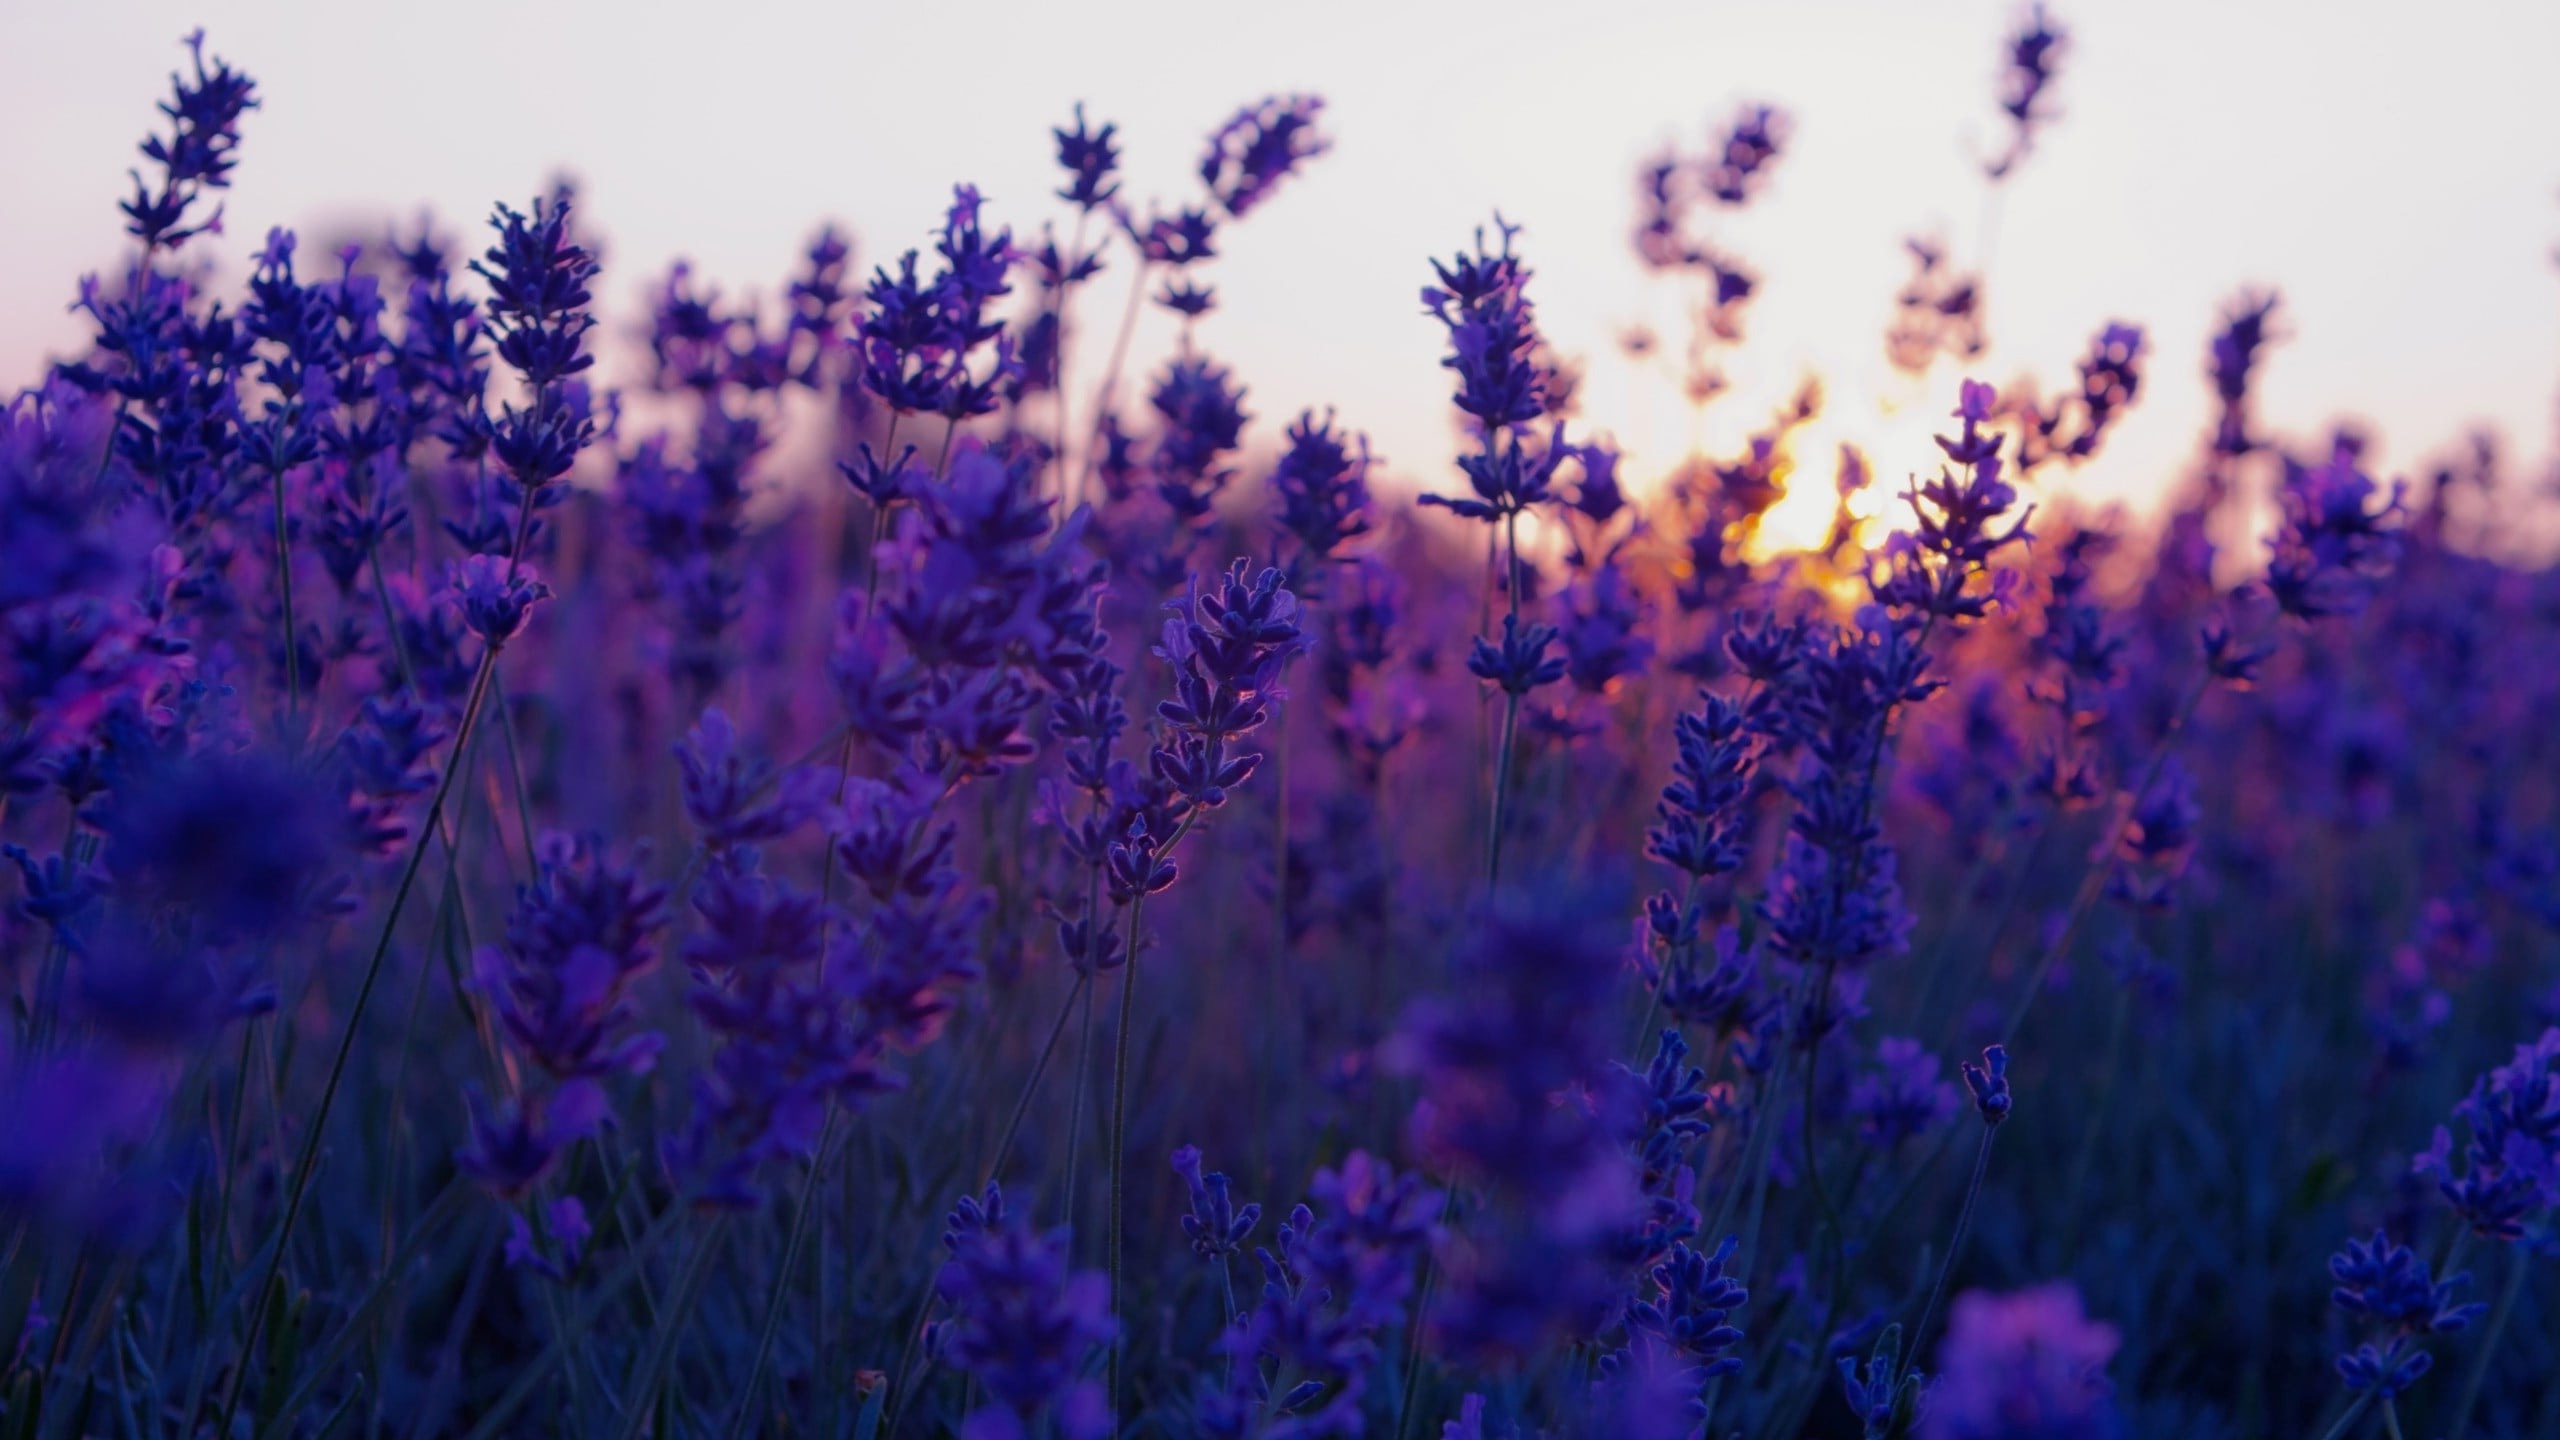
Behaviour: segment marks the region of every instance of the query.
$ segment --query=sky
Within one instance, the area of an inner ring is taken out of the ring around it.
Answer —
[[[1616,338],[1638,322],[1677,334],[1679,291],[1647,276],[1629,249],[1637,163],[1668,142],[1695,149],[1745,101],[1779,105],[1793,124],[1771,185],[1720,237],[1764,277],[1729,394],[1705,413],[1700,440],[1729,451],[1808,373],[1823,377],[1830,399],[1819,436],[1860,440],[1888,479],[1929,462],[1928,428],[1954,401],[1954,369],[1911,383],[1884,365],[1879,336],[1908,269],[1903,236],[1935,233],[1969,256],[1989,242],[1990,349],[1970,373],[2061,384],[2099,326],[2120,318],[2146,327],[2153,359],[2141,404],[2073,489],[2097,498],[2152,496],[2182,476],[2210,408],[2201,360],[2219,308],[2248,284],[2282,290],[2285,339],[2265,368],[2261,414],[2276,432],[2306,439],[2351,416],[2375,432],[2383,472],[2413,471],[2476,425],[2494,426],[2519,464],[2549,469],[2560,384],[2559,4],[2067,0],[2052,11],[2072,37],[2057,86],[2058,118],[1991,205],[1979,166],[2005,139],[1995,99],[2003,38],[2022,12],[2002,0],[1689,0],[1552,6],[1317,0],[1286,6],[1099,0],[1070,5],[448,0],[431,7],[265,0],[0,1],[0,373],[23,380],[82,340],[67,305],[80,274],[118,263],[123,179],[191,28],[261,84],[216,253],[232,281],[268,226],[367,236],[428,213],[454,231],[570,172],[605,245],[607,319],[626,338],[675,258],[734,292],[776,293],[801,243],[825,220],[848,228],[865,267],[926,243],[955,182],[974,182],[1017,236],[1065,219],[1048,131],[1078,103],[1120,127],[1131,199],[1187,200],[1204,135],[1239,106],[1273,91],[1322,94],[1335,149],[1220,239],[1219,306],[1197,338],[1249,384],[1250,440],[1269,448],[1299,408],[1328,406],[1371,435],[1390,475],[1424,487],[1457,484],[1441,333],[1416,300],[1433,257],[1453,254],[1497,211],[1520,226],[1544,331],[1588,364],[1586,423],[1624,444],[1637,479],[1676,463],[1694,428],[1672,383],[1624,358]],[[1079,301],[1088,337],[1069,363],[1091,376],[1125,292],[1122,266]],[[1160,360],[1172,330],[1151,322],[1134,353]]]

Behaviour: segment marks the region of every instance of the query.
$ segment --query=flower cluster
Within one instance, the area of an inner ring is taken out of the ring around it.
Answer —
[[[2378,1232],[2368,1242],[2351,1239],[2328,1263],[2336,1287],[2330,1295],[2334,1306],[2360,1329],[2376,1337],[2337,1357],[2337,1371],[2350,1391],[2371,1391],[2386,1400],[2404,1391],[2432,1367],[2433,1354],[2417,1345],[2423,1337],[2460,1332],[2478,1317],[2484,1306],[2455,1304],[2451,1296],[2467,1281],[2468,1275],[2455,1275],[2439,1283],[2411,1249]]]
[[[2438,1126],[2432,1147],[2417,1158],[2418,1173],[2434,1177],[2445,1199],[2472,1232],[2497,1240],[2516,1241],[2560,1204],[2560,1028],[2552,1028],[2530,1044],[2517,1046],[2510,1061],[2481,1077],[2454,1110],[2469,1131],[2466,1142],[2457,1149],[2450,1129]]]

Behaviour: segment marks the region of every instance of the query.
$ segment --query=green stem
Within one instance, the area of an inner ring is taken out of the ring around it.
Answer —
[[[1077,998],[1086,992],[1091,976],[1080,972],[1066,997],[1039,1053],[1032,1071],[1012,1108],[993,1155],[982,1177],[981,1184],[995,1180],[1009,1156],[1021,1124],[1035,1096],[1074,1009]]]
[[[1144,297],[1145,287],[1152,270],[1152,263],[1142,258],[1134,270],[1131,289],[1101,385],[1097,390],[1094,413],[1085,452],[1079,463],[1075,495],[1077,504],[1083,503],[1087,495],[1087,486],[1093,474],[1104,425],[1111,414],[1111,405]]]
[[[285,499],[285,476],[282,467],[271,467],[275,553],[284,635],[284,658],[291,712],[300,712],[302,702],[291,562]]]
[[[1123,1296],[1123,1231],[1125,1212],[1125,1156],[1127,1140],[1127,1090],[1143,907],[1146,895],[1142,886],[1131,900],[1115,1051],[1109,1173],[1108,1274],[1115,1334],[1109,1352],[1108,1395],[1112,1416],[1112,1436],[1120,1434],[1121,1392],[1126,1344]],[[1158,853],[1169,856],[1192,828],[1201,812],[1193,808]]]
[[[2200,671],[2153,748],[2141,776],[2117,807],[2099,845],[2094,848],[2063,928],[2041,956],[2003,1029],[2002,1044],[2012,1044],[2030,1009],[2047,982],[2054,967],[2068,954],[2081,928],[2102,893],[2116,847],[2126,825],[2165,766],[2177,740],[2208,688],[2210,675]]]
[[[1935,1319],[1976,1209],[1997,1126],[1985,1124],[1971,1179],[1950,1242],[1918,1324],[1912,1332],[1897,1385],[1915,1369],[1930,1327]]]
[[[748,1431],[755,1400],[768,1367],[785,1300],[813,1214],[817,1211],[819,1184],[834,1137],[839,1112],[832,1096],[828,1103],[816,1149],[802,1183],[783,1258],[770,1293],[760,1328],[756,1352],[727,1433],[731,1440],[740,1440]]]
[[[706,1226],[695,1249],[686,1262],[652,1336],[650,1345],[629,1389],[621,1440],[638,1440],[654,1410],[657,1393],[685,1327],[684,1323],[713,1254],[720,1248],[727,1216],[716,1217]]]
[[[2481,1334],[2454,1407],[2452,1424],[2445,1433],[2454,1440],[2467,1435],[2469,1422],[2495,1358],[2497,1346],[2531,1271],[2530,1256],[2520,1252],[2507,1255],[2508,1271],[2494,1305],[2489,1322]]]
[[[422,843],[412,846],[349,1012],[321,1095],[308,1120],[304,1141],[298,1153],[276,1240],[261,1280],[247,1293],[262,1297],[273,1285],[289,1248],[288,1243],[310,1183],[329,1115],[357,1039],[367,1005],[384,967],[400,917],[417,878],[427,847]],[[484,650],[455,738],[453,758],[438,781],[422,830],[433,829],[447,799],[494,676],[499,647],[493,644]],[[235,1366],[216,1433],[230,1435],[232,1420],[245,1389],[246,1357],[252,1353],[266,1314],[263,1305],[253,1305],[240,1350],[245,1362]]]
[[[383,1306],[402,1291],[396,1283],[421,1256],[427,1240],[462,1204],[472,1190],[458,1177],[448,1183],[421,1214],[353,1308],[337,1325],[330,1341],[307,1368],[301,1380],[276,1409],[268,1424],[258,1432],[258,1440],[279,1440],[339,1360],[351,1350]]]

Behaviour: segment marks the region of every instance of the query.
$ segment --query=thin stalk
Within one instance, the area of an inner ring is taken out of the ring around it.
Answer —
[[[1094,988],[1088,983],[1084,988],[1080,1033],[1067,1153],[1067,1168],[1065,1184],[1065,1220],[1073,1233],[1080,1200],[1079,1176],[1081,1151],[1081,1130],[1090,1089],[1095,1007]]]
[[[692,1202],[690,1193],[677,1195],[642,1234],[635,1238],[621,1265],[589,1294],[586,1300],[570,1318],[569,1329],[554,1336],[550,1345],[530,1364],[518,1371],[512,1384],[480,1418],[465,1440],[494,1440],[555,1367],[567,1359],[571,1348],[591,1328],[622,1290],[644,1275],[644,1262],[657,1245],[674,1234]]]
[[[738,1440],[747,1435],[756,1397],[768,1367],[785,1300],[813,1214],[817,1210],[819,1180],[832,1144],[839,1113],[835,1100],[830,1097],[815,1153],[802,1183],[783,1258],[767,1302],[752,1363],[727,1432],[731,1440]]]
[[[285,500],[285,478],[283,467],[271,466],[275,554],[284,636],[284,656],[290,711],[299,713],[302,701],[298,651],[298,640],[293,593],[292,570]]]
[[[2115,1097],[2129,1025],[2132,997],[2129,984],[2119,987],[2111,1015],[2098,1095],[2082,1115],[2082,1137],[2066,1181],[2060,1257],[2067,1264],[2076,1247],[2082,1207],[2081,1200],[2105,1123]]]
[[[1516,736],[1520,696],[1506,691],[1503,720],[1494,757],[1493,798],[1487,845],[1487,884],[1489,893],[1498,886],[1501,854],[1508,796],[1512,752]]]
[[[309,1116],[276,1239],[262,1278],[248,1294],[262,1297],[275,1282],[311,1180],[329,1114],[359,1034],[364,1013],[384,967],[400,917],[423,862],[426,845],[413,844],[349,1012],[318,1103]],[[456,735],[453,752],[455,762],[464,754],[488,692],[501,648],[493,644],[484,650]],[[229,1435],[250,1366],[235,1366],[216,1433]],[[428,808],[425,829],[433,828],[451,791],[460,764],[448,763]],[[244,1357],[253,1352],[264,1322],[265,1306],[253,1304],[240,1351]]]
[[[1080,995],[1085,994],[1090,984],[1091,975],[1080,972],[1066,997],[1039,1053],[1032,1071],[1018,1096],[981,1180],[981,1185],[995,1179],[1009,1156],[1021,1123],[1035,1096]]]
[[[532,842],[532,789],[525,787],[525,760],[515,744],[515,707],[507,704],[507,682],[492,674],[489,678],[489,695],[497,704],[497,732],[502,740],[507,740],[507,775],[515,786],[515,827],[525,841],[525,875],[541,874],[538,850]]]
[[[2127,823],[2163,769],[2175,743],[2209,687],[2209,674],[2200,671],[2152,750],[2140,778],[2116,808],[2102,841],[2093,851],[2065,924],[2053,942],[2045,949],[2003,1028],[2002,1044],[2013,1044],[2026,1016],[2056,966],[2069,951],[2103,891],[2111,857]]]
[[[395,1283],[424,1252],[425,1243],[447,1218],[458,1212],[471,1191],[469,1184],[457,1176],[431,1201],[347,1315],[336,1324],[334,1334],[258,1434],[258,1440],[279,1440],[336,1364],[356,1343],[383,1306],[401,1291]]]
[[[1438,1277],[1435,1256],[1426,1251],[1422,1278],[1407,1328],[1407,1347],[1393,1440],[1408,1440],[1412,1418],[1416,1414],[1415,1397],[1419,1385],[1422,1363],[1422,1330]],[[1444,1229],[1450,1225],[1455,1214],[1457,1182],[1453,1179],[1444,1184],[1442,1205],[1438,1223]]]
[[[1505,824],[1513,748],[1515,744],[1520,694],[1506,688],[1504,715],[1499,743],[1494,754],[1493,797],[1487,845],[1487,875],[1488,897],[1498,887],[1501,850]],[[1515,627],[1519,615],[1523,575],[1517,536],[1517,510],[1504,516],[1505,549],[1507,560],[1507,615]],[[1487,431],[1485,443],[1488,458],[1493,454],[1499,427]]]
[[[1109,1173],[1108,1273],[1115,1333],[1109,1352],[1108,1396],[1112,1414],[1112,1435],[1120,1434],[1121,1386],[1126,1340],[1123,1317],[1123,1229],[1125,1213],[1125,1156],[1127,1137],[1127,1090],[1143,907],[1146,896],[1142,886],[1132,898],[1115,1051]],[[1186,816],[1159,853],[1169,856],[1194,826],[1200,812],[1196,807]]]
[[[1153,262],[1142,258],[1135,270],[1129,295],[1101,385],[1097,390],[1094,411],[1085,452],[1079,463],[1075,495],[1077,505],[1085,502],[1105,422],[1111,413],[1111,405],[1140,310]]]
[[[1918,1324],[1914,1329],[1897,1378],[1897,1388],[1916,1366],[1928,1333],[1943,1300],[1949,1279],[1957,1262],[1979,1199],[1997,1126],[1985,1123],[1975,1164],[1951,1239]]]
[[[726,1215],[715,1218],[707,1225],[694,1252],[688,1258],[661,1316],[647,1351],[630,1389],[621,1440],[638,1440],[654,1410],[657,1393],[681,1335],[695,1295],[707,1269],[708,1263],[724,1236]]]
[[[1068,343],[1067,312],[1075,282],[1072,277],[1081,260],[1090,210],[1080,208],[1073,232],[1053,310],[1056,332],[1056,347],[1052,379],[1056,401],[1056,427],[1050,474],[1062,505],[1066,499],[1066,451],[1069,416],[1067,377]]]
[[[2452,1424],[2445,1433],[2456,1440],[2468,1433],[2469,1422],[2495,1358],[2496,1348],[2531,1271],[2530,1256],[2521,1252],[2508,1254],[2508,1271],[2494,1304],[2489,1321],[2477,1343],[2454,1408]]]
[[[413,695],[419,693],[412,661],[389,599],[387,585],[378,545],[368,544],[366,555],[385,628],[385,632],[404,686]]]

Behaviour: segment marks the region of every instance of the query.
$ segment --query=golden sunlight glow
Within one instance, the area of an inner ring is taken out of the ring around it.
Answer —
[[[1843,444],[1856,447],[1867,463],[1869,481],[1848,498],[1847,508],[1854,521],[1853,544],[1868,551],[1910,524],[1910,511],[1903,495],[1914,476],[1932,474],[1944,457],[1932,438],[1942,425],[1934,406],[1861,397],[1844,404],[1834,402],[1788,438],[1788,463],[1782,468],[1783,498],[1764,515],[1744,550],[1754,561],[1819,550],[1830,541],[1838,502],[1837,481]]]

